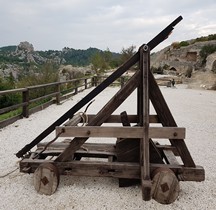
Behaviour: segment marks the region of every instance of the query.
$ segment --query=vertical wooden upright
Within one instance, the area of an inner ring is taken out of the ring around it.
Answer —
[[[140,98],[138,103],[143,105],[139,109],[141,112],[141,126],[143,126],[143,138],[141,138],[140,143],[140,156],[141,174],[142,194],[143,200],[147,201],[151,199],[151,189],[150,168],[150,164],[149,143],[149,89],[148,76],[150,65],[150,51],[148,45],[144,45],[144,46],[140,48],[140,62],[141,80],[140,91],[139,89]]]

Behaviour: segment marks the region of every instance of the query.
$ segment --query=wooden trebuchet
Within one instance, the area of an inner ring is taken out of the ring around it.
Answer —
[[[179,195],[179,181],[202,181],[206,178],[204,168],[195,164],[184,141],[185,135],[185,128],[178,127],[160,90],[150,70],[150,50],[167,37],[174,27],[182,18],[180,16],[151,41],[146,45],[142,45],[137,53],[124,64],[120,67],[109,77],[43,132],[34,140],[17,153],[17,157],[22,157],[20,164],[20,171],[26,173],[34,173],[34,186],[38,193],[49,195],[53,194],[57,189],[59,182],[59,175],[111,177],[119,178],[119,186],[123,187],[141,183],[142,195],[143,200],[147,201],[152,198],[163,204],[168,204],[174,202]],[[88,123],[82,116],[77,113],[81,108],[137,62],[139,62],[139,68],[121,89],[111,98],[97,114],[92,115],[88,115]],[[114,111],[130,96],[130,94],[137,89],[137,104],[133,114],[129,114],[125,111],[119,115],[113,115]],[[116,138],[116,143],[91,143],[85,142],[90,138],[96,138]],[[56,133],[56,137],[51,142],[40,142],[55,129]],[[150,109],[149,108],[150,100],[155,110],[156,115],[150,115]],[[171,143],[167,145],[160,144],[160,139],[166,139]],[[37,149],[33,152],[29,151],[37,144]],[[55,141],[59,138],[67,138],[60,142]],[[157,123],[157,126],[152,126],[152,123]],[[159,142],[155,144],[155,139]],[[179,158],[183,163],[179,163]]]

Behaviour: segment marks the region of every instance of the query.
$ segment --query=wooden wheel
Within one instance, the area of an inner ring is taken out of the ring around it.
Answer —
[[[167,168],[157,168],[153,173],[153,178],[152,180],[153,182],[151,194],[152,194],[152,198],[156,200],[158,202],[162,204],[169,204],[175,201],[177,198],[179,194],[180,189],[179,182],[173,171]]]
[[[34,178],[34,186],[36,190],[39,194],[51,195],[56,191],[59,184],[59,173],[58,168],[54,165],[50,163],[43,163],[35,170],[33,180]]]

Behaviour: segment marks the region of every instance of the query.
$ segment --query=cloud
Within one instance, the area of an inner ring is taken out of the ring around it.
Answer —
[[[139,0],[132,1],[126,0],[102,0],[104,1],[96,0],[39,0],[35,1],[23,0],[10,0],[1,3],[0,12],[1,21],[0,24],[1,35],[0,46],[15,44],[19,44],[20,41],[28,41],[32,43],[36,50],[61,49],[65,46],[75,48],[85,49],[89,47],[96,47],[102,49],[109,47],[112,51],[120,52],[123,47],[127,47],[133,44],[137,46],[147,42],[151,39],[178,16],[182,15],[184,19],[176,26],[173,34],[166,41],[156,48],[157,50],[175,41],[180,41],[215,33],[216,5],[215,0],[207,0],[203,1],[191,0],[183,0],[175,2],[170,0],[151,0],[153,1]]]

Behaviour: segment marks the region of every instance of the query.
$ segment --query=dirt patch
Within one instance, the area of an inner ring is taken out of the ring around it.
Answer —
[[[215,73],[208,71],[209,72],[204,72],[198,71],[194,73],[193,73],[191,78],[186,81],[188,83],[188,87],[190,88],[199,89],[216,90],[216,74],[213,74]]]

